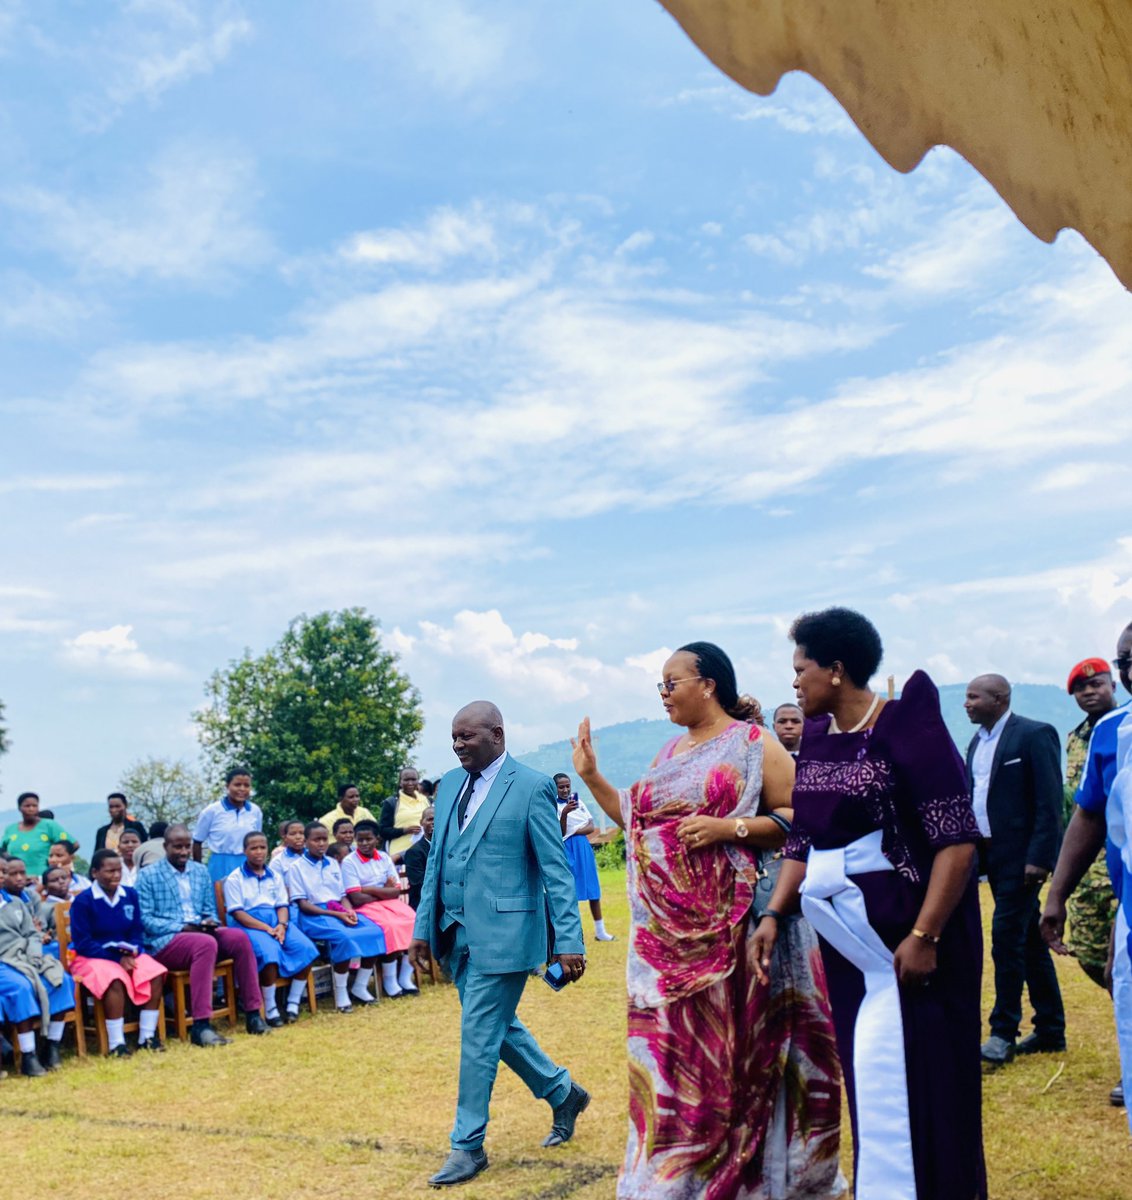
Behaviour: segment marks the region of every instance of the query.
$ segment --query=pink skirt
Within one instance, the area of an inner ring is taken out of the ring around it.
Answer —
[[[71,975],[94,995],[101,998],[113,982],[120,982],[124,985],[128,998],[136,1005],[143,1005],[151,999],[151,981],[162,978],[167,972],[167,968],[148,955],[143,953],[137,956],[133,974],[128,973],[119,963],[108,960],[74,955],[70,967]]]
[[[402,900],[392,899],[388,900],[371,901],[357,910],[380,927],[384,931],[387,953],[395,953],[407,949],[412,939],[416,918],[416,912]]]

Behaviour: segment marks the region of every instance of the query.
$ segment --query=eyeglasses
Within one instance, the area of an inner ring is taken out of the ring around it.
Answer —
[[[662,697],[670,695],[675,689],[677,685],[683,682],[700,680],[705,677],[694,676],[696,677],[685,677],[681,679],[668,680],[659,682],[656,685],[659,693]]]
[[[1119,670],[1124,670],[1132,667],[1132,654],[1124,655],[1112,660],[1112,665]]]

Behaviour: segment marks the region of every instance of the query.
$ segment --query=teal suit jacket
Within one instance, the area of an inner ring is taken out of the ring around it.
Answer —
[[[496,974],[529,971],[548,961],[548,920],[554,934],[554,954],[583,954],[584,947],[574,879],[566,859],[556,805],[556,790],[550,778],[521,764],[507,755],[482,805],[460,834],[456,831],[453,813],[468,774],[460,767],[444,775],[436,790],[433,842],[422,887],[414,936],[428,942],[435,957],[444,954],[439,923],[442,911],[441,889],[445,869],[462,874],[463,918],[470,961],[481,974]]]

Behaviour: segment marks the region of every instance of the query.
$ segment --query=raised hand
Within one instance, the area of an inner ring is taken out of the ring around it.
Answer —
[[[575,771],[584,779],[590,778],[597,773],[597,762],[596,753],[592,741],[590,719],[587,715],[580,723],[577,738],[571,738],[571,744],[573,751],[572,760]]]

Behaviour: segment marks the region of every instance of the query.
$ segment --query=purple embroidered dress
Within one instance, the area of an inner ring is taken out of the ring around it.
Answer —
[[[923,672],[914,673],[899,700],[887,703],[873,727],[858,733],[829,734],[829,716],[805,722],[794,792],[794,828],[786,847],[786,856],[805,861],[811,845],[820,850],[841,848],[880,828],[884,855],[896,870],[852,876],[864,896],[870,924],[891,951],[910,933],[921,906],[937,849],[977,841],[980,835],[973,815],[964,766],[941,717],[937,688]],[[929,986],[900,989],[917,1200],[985,1200],[987,1194],[981,1130],[980,993],[983,950],[975,872],[945,928],[938,950],[938,971]],[[856,1101],[853,1068],[854,1025],[864,991],[863,975],[822,938],[821,944],[856,1142]]]
[[[754,980],[752,906],[762,857],[774,873],[780,865],[771,854],[735,845],[718,845],[689,852],[675,833],[680,821],[691,814],[752,818],[758,814],[762,787],[763,737],[759,727],[737,722],[718,737],[675,757],[676,738],[664,747],[643,779],[621,794],[632,927],[628,954],[630,1113],[629,1140],[616,1195],[622,1200],[826,1200],[843,1194],[839,1169],[840,1081],[829,1008],[815,935],[800,917],[784,923],[766,986]]]

